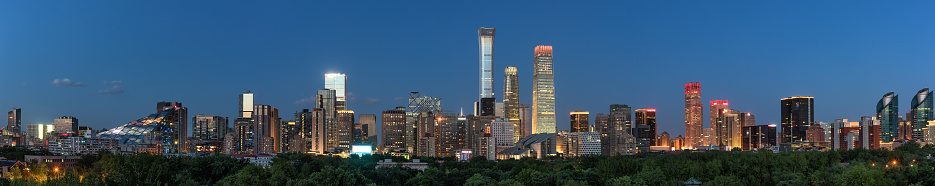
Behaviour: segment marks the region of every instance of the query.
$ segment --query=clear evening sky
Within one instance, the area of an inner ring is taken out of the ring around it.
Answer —
[[[307,99],[323,86],[324,73],[335,72],[348,74],[349,108],[360,114],[373,114],[405,104],[409,92],[415,91],[442,98],[445,110],[471,112],[478,95],[478,27],[496,27],[495,60],[495,95],[502,100],[503,67],[519,66],[521,102],[530,104],[532,92],[533,48],[537,45],[554,45],[557,117],[558,130],[568,130],[568,112],[578,110],[607,114],[609,104],[627,104],[635,108],[657,108],[659,132],[668,131],[673,137],[684,134],[684,83],[701,82],[703,103],[717,99],[729,99],[731,108],[756,114],[757,124],[779,123],[780,98],[795,96],[815,96],[816,119],[827,123],[839,118],[857,119],[873,115],[877,100],[891,90],[900,95],[901,115],[908,111],[910,98],[921,88],[934,87],[935,47],[935,1],[678,1],[644,2],[537,1],[533,2],[491,1],[436,2],[358,1],[227,2],[209,1],[2,1],[0,11],[0,109],[23,108],[23,123],[49,123],[62,115],[75,116],[85,125],[98,129],[118,126],[155,112],[156,101],[179,101],[189,108],[189,115],[204,114],[237,117],[238,94],[248,89],[256,94],[256,103],[278,107],[282,118],[288,120],[299,109],[314,107]]]

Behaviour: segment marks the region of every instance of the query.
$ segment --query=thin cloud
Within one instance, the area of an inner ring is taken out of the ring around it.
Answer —
[[[123,90],[121,85],[114,85],[113,87],[106,89],[98,91],[98,94],[105,95],[115,95],[125,93],[125,91]]]
[[[113,80],[115,81],[104,81],[104,85],[118,85],[123,83],[124,82],[117,80]]]
[[[362,99],[364,100],[359,101],[366,106],[370,106],[382,103],[383,101],[381,99],[369,97],[366,97]]]
[[[299,100],[294,102],[295,105],[315,105],[316,98],[314,97],[316,96],[312,96],[312,97],[303,98]]]
[[[63,78],[65,79],[54,79],[52,83],[53,85],[58,86],[86,86],[85,84],[80,82],[74,81],[68,78]]]

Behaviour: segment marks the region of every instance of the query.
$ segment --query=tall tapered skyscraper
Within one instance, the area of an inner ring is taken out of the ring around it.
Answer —
[[[335,110],[347,110],[346,95],[347,76],[345,74],[335,73],[329,73],[325,75],[325,89],[330,89],[335,91],[335,97],[334,104]]]
[[[893,92],[889,92],[882,97],[878,103],[876,109],[877,116],[881,123],[881,143],[886,143],[891,142],[897,139],[898,133],[899,124],[898,101],[898,96]]]
[[[931,97],[933,92],[928,89],[929,88],[925,88],[917,92],[918,93],[912,99],[910,111],[908,120],[910,121],[911,135],[913,139],[924,139],[924,128],[928,125],[928,121],[933,120],[933,98]]]
[[[555,120],[555,93],[553,67],[553,53],[552,46],[540,45],[535,48],[534,66],[535,68],[534,77],[533,110],[533,133],[555,133],[556,129]]]
[[[523,137],[524,121],[521,121],[522,116],[520,114],[519,90],[518,71],[517,67],[510,66],[505,68],[504,77],[504,86],[503,95],[504,110],[505,114],[509,121],[513,123],[513,140],[514,142],[518,140]]]
[[[694,148],[702,145],[703,125],[703,105],[701,101],[700,90],[700,83],[694,82],[685,84],[685,128],[686,140],[685,145],[689,148]]]
[[[780,143],[787,143],[806,140],[806,131],[808,127],[815,124],[814,113],[814,98],[812,97],[797,96],[781,99],[781,130],[782,134]]]
[[[478,30],[479,54],[480,62],[480,80],[479,87],[480,89],[479,98],[494,98],[493,66],[494,62],[494,38],[496,30],[495,28],[488,28],[480,27]]]

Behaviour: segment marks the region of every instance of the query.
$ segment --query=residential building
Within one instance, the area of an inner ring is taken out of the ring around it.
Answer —
[[[252,118],[254,127],[255,142],[257,149],[257,153],[276,153],[280,152],[279,146],[280,142],[279,128],[280,120],[277,109],[269,105],[263,105],[259,104],[254,106],[254,110]]]
[[[337,114],[336,121],[336,130],[332,130],[337,134],[330,137],[336,142],[336,147],[350,149],[353,142],[353,133],[355,122],[355,115],[354,111],[350,110],[339,110]]]

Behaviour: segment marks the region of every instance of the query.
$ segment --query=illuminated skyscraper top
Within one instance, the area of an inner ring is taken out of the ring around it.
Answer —
[[[533,79],[534,81],[533,106],[533,121],[532,125],[533,129],[533,133],[555,133],[556,129],[555,120],[555,101],[553,65],[553,55],[552,46],[540,45],[535,48],[534,66],[535,70]]]
[[[346,95],[346,84],[347,78],[345,74],[335,73],[329,73],[325,75],[325,89],[335,90],[335,110],[347,110]]]
[[[479,52],[480,62],[480,84],[479,82],[480,90],[480,98],[494,98],[493,70],[494,56],[494,44],[495,28],[488,28],[480,27],[478,30]]]
[[[240,118],[251,118],[253,113],[254,103],[254,95],[248,90],[246,91],[240,95]]]

